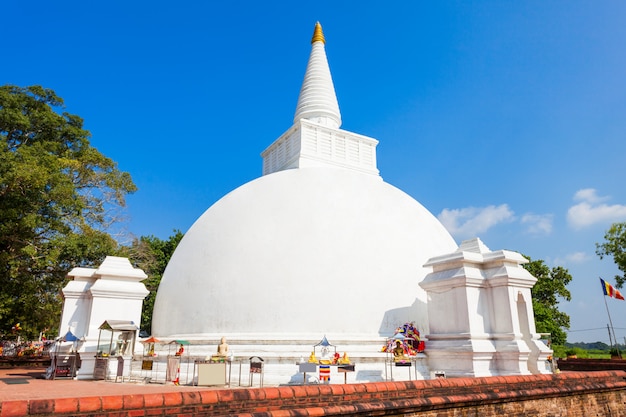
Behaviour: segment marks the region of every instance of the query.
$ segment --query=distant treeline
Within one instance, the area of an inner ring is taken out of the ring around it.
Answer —
[[[591,350],[610,351],[611,346],[603,342],[597,341],[598,342],[587,343],[583,342],[571,343],[567,343],[564,345],[568,348],[574,348],[574,347],[583,349],[587,350]],[[618,344],[617,347],[620,351],[626,351],[626,345]]]

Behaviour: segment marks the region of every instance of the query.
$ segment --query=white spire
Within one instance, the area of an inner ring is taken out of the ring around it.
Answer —
[[[325,41],[320,23],[318,21],[315,26],[314,33],[312,40],[312,48],[303,83],[301,89],[294,118],[294,124],[303,118],[322,125],[338,129],[341,125],[341,117],[333,83],[325,51]]]
[[[376,160],[376,147],[378,143],[376,139],[341,130],[341,118],[332,80],[324,48],[325,41],[321,25],[317,22],[312,40],[312,49],[299,98],[293,125],[260,154],[263,158],[263,175],[289,169],[327,166],[344,168],[379,177]]]

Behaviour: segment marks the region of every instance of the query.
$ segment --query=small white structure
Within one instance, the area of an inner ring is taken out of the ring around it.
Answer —
[[[139,326],[143,301],[149,292],[141,282],[148,277],[141,269],[132,267],[130,261],[126,258],[107,256],[102,264],[97,268],[74,268],[67,275],[71,280],[62,291],[64,302],[60,328],[60,335],[64,334],[69,330],[81,340],[78,346],[78,351],[81,355],[82,365],[77,375],[77,379],[91,379],[93,375],[98,339],[101,325],[108,321],[115,320],[130,321]],[[126,355],[129,362],[134,352],[127,351]],[[124,366],[128,369],[129,365]]]
[[[455,252],[431,258],[425,265],[434,269],[420,284],[427,292],[430,332],[428,336],[428,363],[431,370],[443,370],[447,376],[479,376],[550,373],[547,360],[552,351],[541,341],[536,331],[530,290],[537,280],[520,265],[529,262],[519,253],[502,250],[493,252],[477,238],[462,243]]]

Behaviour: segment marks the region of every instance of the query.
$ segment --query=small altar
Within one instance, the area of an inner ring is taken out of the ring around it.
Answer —
[[[307,373],[318,373],[318,368],[320,371],[320,375],[323,373],[322,370],[327,370],[328,372],[326,374],[328,378],[327,381],[330,381],[330,370],[335,368],[338,373],[344,373],[344,384],[347,384],[347,375],[351,372],[355,372],[355,364],[327,364],[304,362],[297,363],[299,368],[299,372],[303,373],[303,384],[307,384]]]
[[[406,368],[408,371],[408,380],[417,380],[418,364],[421,358],[416,356],[413,356],[401,361],[397,361],[393,359],[389,359],[385,361],[385,379],[388,381],[394,381],[394,368],[398,367],[401,368]]]
[[[138,331],[138,327],[133,321],[117,320],[106,320],[99,328],[100,332],[99,334],[93,372],[93,379],[98,380],[107,380],[114,377],[116,382],[121,379],[122,383],[125,377],[130,378],[130,368],[132,361],[132,352],[134,352],[135,340]]]
[[[387,353],[387,357],[385,361],[385,381],[394,381],[393,371],[395,367],[404,368],[408,369],[408,380],[418,379],[418,368],[429,369],[423,362],[427,359],[424,353],[425,347],[425,342],[420,339],[420,333],[414,326],[414,322],[408,322],[396,329],[396,333],[391,337],[387,339],[386,343],[382,350]],[[411,375],[413,369],[413,378]]]
[[[331,373],[331,369],[336,369],[337,373],[344,373],[344,383],[347,383],[347,373],[355,371],[355,365],[351,363],[346,352],[343,357],[337,353],[336,346],[330,343],[325,335],[320,342],[313,346],[313,350],[307,362],[301,361],[296,363],[299,368],[299,372],[303,373],[303,384],[307,384],[307,373],[315,373],[319,375],[319,383],[330,383]],[[316,359],[319,355],[321,359]],[[333,351],[331,355],[331,348]]]

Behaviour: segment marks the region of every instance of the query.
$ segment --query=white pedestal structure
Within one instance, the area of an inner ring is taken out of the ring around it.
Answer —
[[[539,338],[536,331],[530,290],[537,280],[520,265],[528,261],[519,253],[502,250],[492,252],[477,238],[463,242],[455,252],[430,259],[425,265],[434,269],[420,284],[427,292],[430,335],[428,333],[427,352],[431,371],[444,371],[447,377],[504,375],[550,373],[546,358],[553,352]]]
[[[92,379],[95,361],[100,326],[107,320],[119,320],[132,321],[139,326],[143,301],[149,292],[141,282],[148,277],[141,269],[133,268],[128,259],[119,257],[107,256],[103,263],[97,268],[73,268],[68,275],[71,280],[63,290],[64,303],[60,329],[60,336],[64,335],[68,329],[81,340],[77,345],[83,363],[77,374],[77,379]],[[130,358],[134,352],[135,346],[127,353]]]

